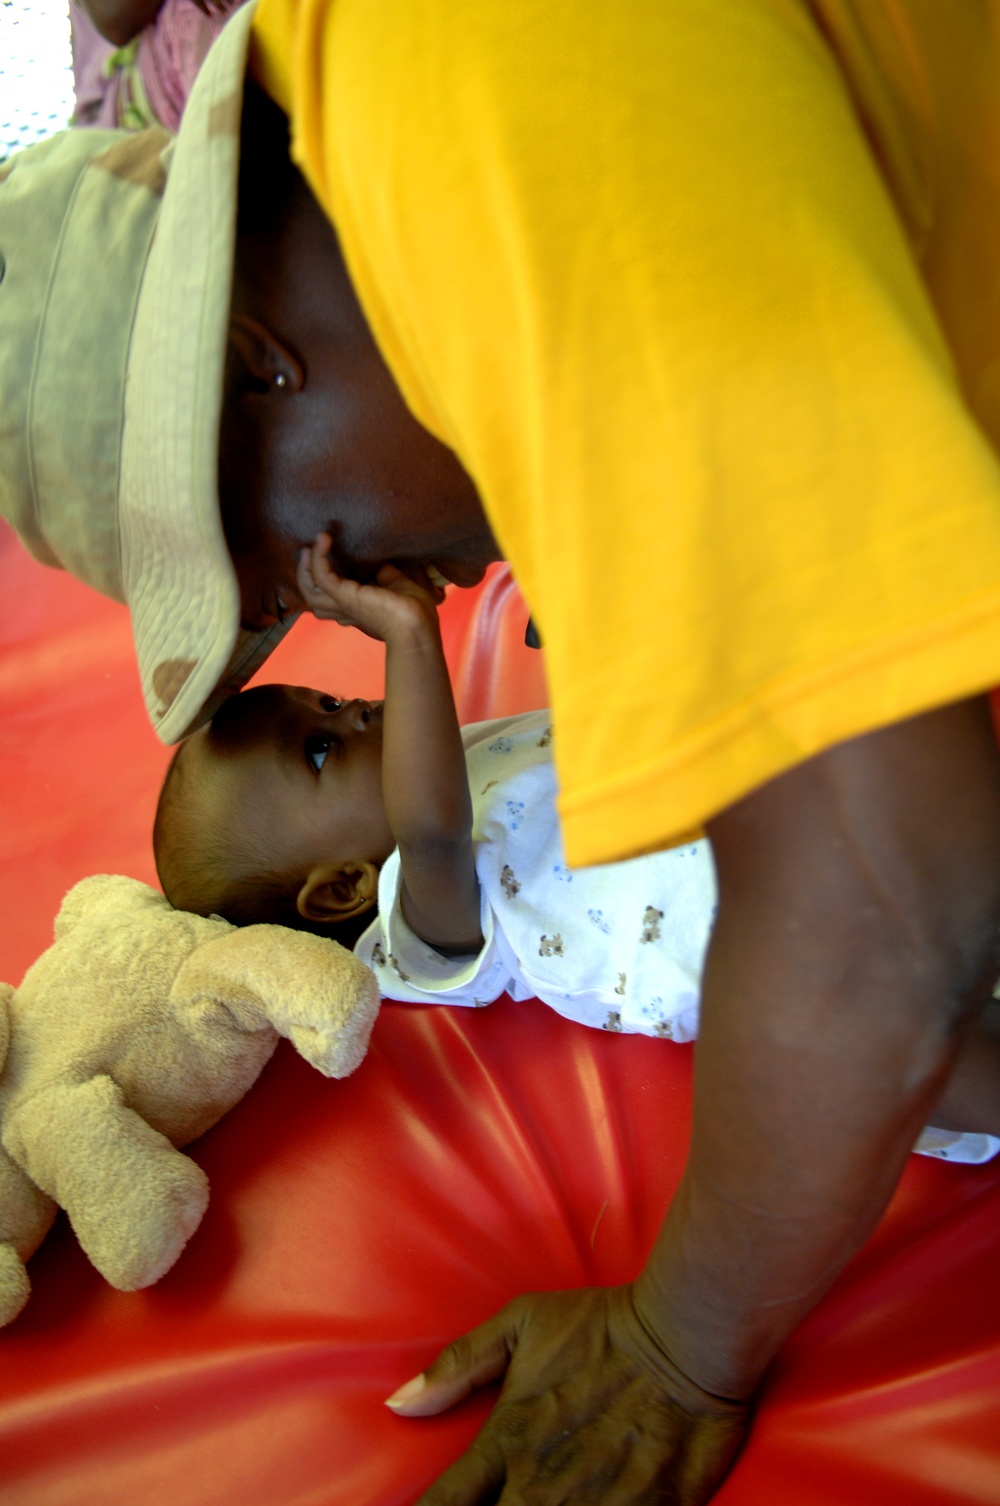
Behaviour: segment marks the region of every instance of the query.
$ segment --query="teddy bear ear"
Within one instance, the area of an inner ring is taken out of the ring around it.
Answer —
[[[132,910],[151,907],[170,908],[164,897],[148,885],[130,877],[117,875],[94,875],[81,880],[66,895],[55,920],[54,931],[56,940],[67,934],[86,916],[116,910]]]

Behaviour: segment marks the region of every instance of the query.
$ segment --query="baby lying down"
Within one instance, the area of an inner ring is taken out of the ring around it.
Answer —
[[[697,1035],[700,979],[717,897],[710,845],[703,839],[621,863],[570,872],[564,862],[558,826],[550,717],[545,710],[459,728],[440,640],[436,589],[387,565],[372,586],[337,578],[324,556],[330,542],[323,535],[299,566],[300,589],[314,612],[360,628],[386,646],[386,700],[381,705],[283,685],[262,686],[229,699],[212,721],[182,743],[166,775],[153,834],[163,892],[175,906],[242,924],[266,921],[332,934],[375,970],[384,997],[411,1002],[486,1005],[506,992],[515,998],[537,997],[568,1018],[598,1028],[690,1041]],[[938,1106],[941,1128],[925,1129],[915,1149],[955,1161],[986,1161],[1000,1149],[1000,1123],[977,1123],[967,1104],[982,1101],[982,1077],[999,1055],[1000,1005],[992,1003]]]

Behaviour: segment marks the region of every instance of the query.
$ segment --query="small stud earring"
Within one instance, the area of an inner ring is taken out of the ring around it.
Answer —
[[[274,377],[273,382],[275,387],[281,389],[285,388],[287,384],[287,376],[282,372],[278,372]]]

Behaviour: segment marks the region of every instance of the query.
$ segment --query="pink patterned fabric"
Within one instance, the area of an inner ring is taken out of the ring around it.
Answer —
[[[71,0],[70,8],[76,105],[74,125],[139,128],[156,122],[176,133],[195,77],[213,41],[241,0],[219,0],[208,16],[191,0],[165,0],[154,21],[128,47],[119,49],[103,39],[76,0]]]
[[[191,0],[165,0],[156,19],[141,35],[137,56],[139,71],[152,112],[158,122],[173,133],[177,131],[185,104],[198,71],[212,43],[229,17],[243,0],[233,0],[213,7],[212,15],[208,16]]]
[[[93,23],[76,0],[71,0],[70,11],[72,55],[76,104],[72,121],[74,125],[107,128],[119,126],[119,97],[121,90],[121,76],[116,70],[109,76],[108,63],[117,49],[100,35]]]

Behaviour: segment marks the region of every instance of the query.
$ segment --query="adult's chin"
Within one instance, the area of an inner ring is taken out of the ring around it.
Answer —
[[[485,564],[472,564],[449,561],[431,563],[428,567],[433,583],[439,583],[437,576],[446,584],[452,584],[461,588],[470,588],[480,584],[485,575],[487,567]]]

